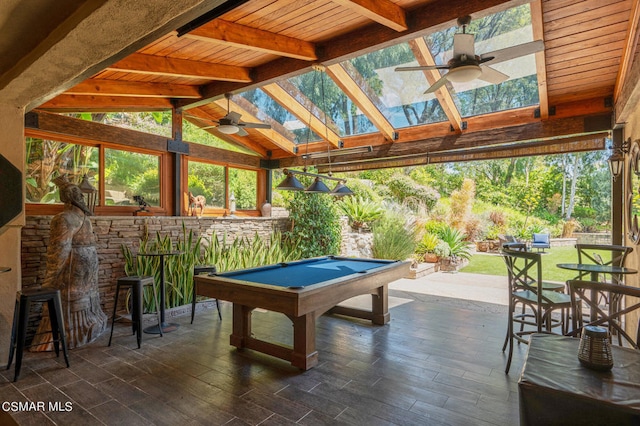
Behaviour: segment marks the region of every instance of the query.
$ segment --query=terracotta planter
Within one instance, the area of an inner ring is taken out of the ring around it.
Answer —
[[[436,263],[439,261],[439,257],[436,254],[432,253],[425,253],[424,256],[424,262],[431,263]]]
[[[489,241],[477,241],[476,244],[476,250],[482,252],[487,252],[489,249],[490,245]]]

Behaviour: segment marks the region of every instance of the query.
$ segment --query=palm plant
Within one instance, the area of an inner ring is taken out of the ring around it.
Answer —
[[[367,200],[360,196],[353,197],[347,197],[338,204],[339,207],[349,219],[350,226],[355,229],[360,229],[368,225],[372,225],[377,220],[381,218],[384,212],[383,208],[377,203],[371,200]]]
[[[454,258],[459,258],[470,259],[472,255],[469,243],[465,241],[466,235],[456,228],[449,226],[443,226],[438,232],[438,236],[449,246],[450,252],[450,256]]]

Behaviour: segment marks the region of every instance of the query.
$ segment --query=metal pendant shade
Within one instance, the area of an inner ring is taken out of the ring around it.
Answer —
[[[306,189],[295,176],[291,173],[287,173],[285,180],[280,183],[275,189],[283,190],[296,191],[302,191]]]
[[[341,180],[336,186],[331,193],[331,195],[338,196],[345,196],[352,195],[354,194],[352,190],[345,185]]]
[[[316,177],[314,181],[305,191],[305,192],[310,193],[330,193],[331,191],[322,180],[318,177]]]

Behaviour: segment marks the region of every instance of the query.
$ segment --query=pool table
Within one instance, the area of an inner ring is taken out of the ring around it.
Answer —
[[[233,322],[230,343],[239,349],[247,348],[265,353],[291,362],[293,366],[306,370],[318,364],[318,356],[315,345],[315,325],[317,317],[327,312],[370,320],[375,324],[383,325],[389,321],[388,302],[388,283],[408,275],[410,262],[328,256],[210,275],[212,276],[195,276],[198,294],[233,302]],[[293,322],[293,347],[264,341],[252,336],[251,323],[252,311],[257,308],[283,313]],[[372,307],[371,311],[335,305],[345,300],[363,294],[372,294]]]

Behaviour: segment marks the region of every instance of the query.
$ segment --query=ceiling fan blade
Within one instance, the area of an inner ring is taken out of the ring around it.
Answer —
[[[475,57],[474,38],[474,34],[462,33],[454,33],[454,39],[453,54],[456,58],[463,54],[473,58]]]
[[[480,55],[482,63],[491,61],[491,64],[495,64],[531,54],[544,50],[544,42],[540,40],[530,42],[510,47],[509,47]],[[493,57],[493,59],[489,59],[489,57]]]
[[[432,93],[441,87],[446,83],[447,79],[445,74],[423,93],[425,94]]]
[[[263,123],[251,123],[239,122],[238,125],[247,128],[252,128],[267,129],[271,129],[271,125]]]
[[[238,132],[236,132],[236,135],[241,136],[247,136],[249,133],[245,131],[242,127],[238,127]]]
[[[234,123],[238,123],[242,115],[236,112],[231,111],[227,113],[227,114],[224,118],[228,119],[232,122]]]
[[[416,66],[400,67],[396,67],[394,71],[398,72],[399,70],[400,72],[407,71],[422,71],[426,70],[445,69],[449,69],[449,66],[443,65],[436,65],[434,66]]]
[[[481,66],[482,72],[478,79],[494,84],[499,84],[507,80],[509,76],[501,72],[487,66]]]

